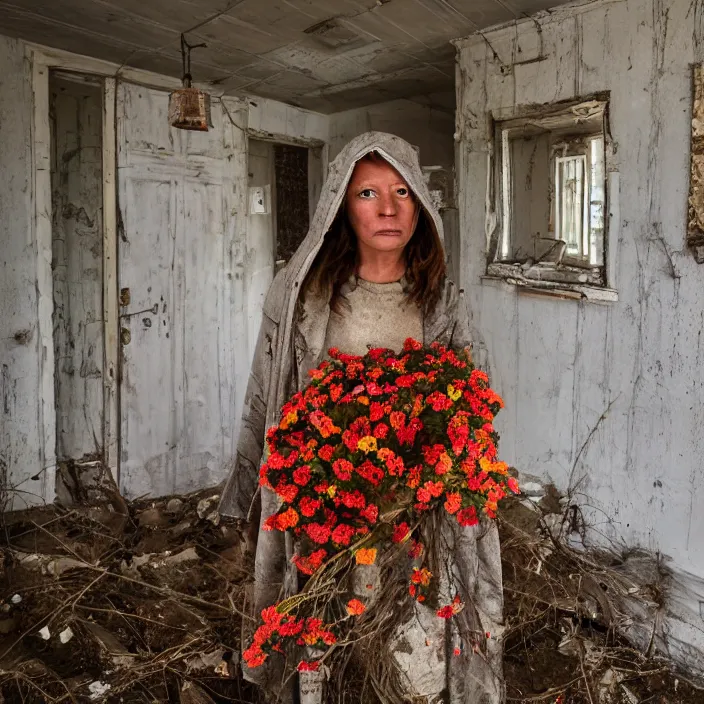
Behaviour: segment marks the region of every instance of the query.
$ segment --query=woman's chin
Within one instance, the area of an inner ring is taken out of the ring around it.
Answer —
[[[401,238],[397,236],[377,236],[372,241],[367,243],[369,248],[374,251],[384,252],[402,251],[407,243]]]

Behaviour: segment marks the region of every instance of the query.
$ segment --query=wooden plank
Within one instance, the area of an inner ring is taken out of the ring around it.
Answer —
[[[53,325],[52,231],[51,212],[51,161],[50,157],[51,131],[49,117],[49,68],[37,60],[33,65],[32,78],[33,99],[33,139],[32,163],[34,168],[33,193],[35,208],[32,240],[36,243],[37,265],[36,271],[38,340],[39,352],[39,422],[40,493],[43,500],[50,502],[54,500],[56,456],[56,419],[54,385]]]
[[[104,334],[104,365],[103,376],[105,393],[104,398],[104,463],[111,473],[117,486],[119,486],[119,464],[118,451],[119,429],[118,388],[119,345],[118,341],[119,329],[118,307],[117,248],[117,211],[115,111],[116,107],[116,81],[112,78],[105,78],[103,85],[103,121],[102,125],[103,181],[103,312]]]

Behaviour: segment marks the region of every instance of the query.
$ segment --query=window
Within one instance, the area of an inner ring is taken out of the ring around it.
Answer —
[[[607,139],[605,127],[606,101],[591,100],[587,102],[543,108],[541,112],[496,122],[496,143],[501,156],[496,161],[494,188],[497,222],[490,243],[489,275],[516,276],[530,280],[596,286],[606,286],[604,263],[606,244],[606,155]]]
[[[695,66],[693,70],[693,86],[694,98],[692,106],[690,184],[688,204],[687,242],[696,260],[700,264],[704,263],[704,64]]]

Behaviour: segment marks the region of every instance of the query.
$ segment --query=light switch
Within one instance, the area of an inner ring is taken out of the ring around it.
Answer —
[[[269,212],[267,195],[268,187],[258,186],[250,187],[249,191],[250,205],[250,214],[266,214]]]

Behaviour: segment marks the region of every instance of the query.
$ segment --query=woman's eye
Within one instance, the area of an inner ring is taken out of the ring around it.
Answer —
[[[409,195],[409,191],[407,188],[403,187],[396,190],[399,196],[406,197]]]
[[[365,198],[370,198],[374,196],[374,191],[371,189],[365,189],[359,193],[360,197]]]

